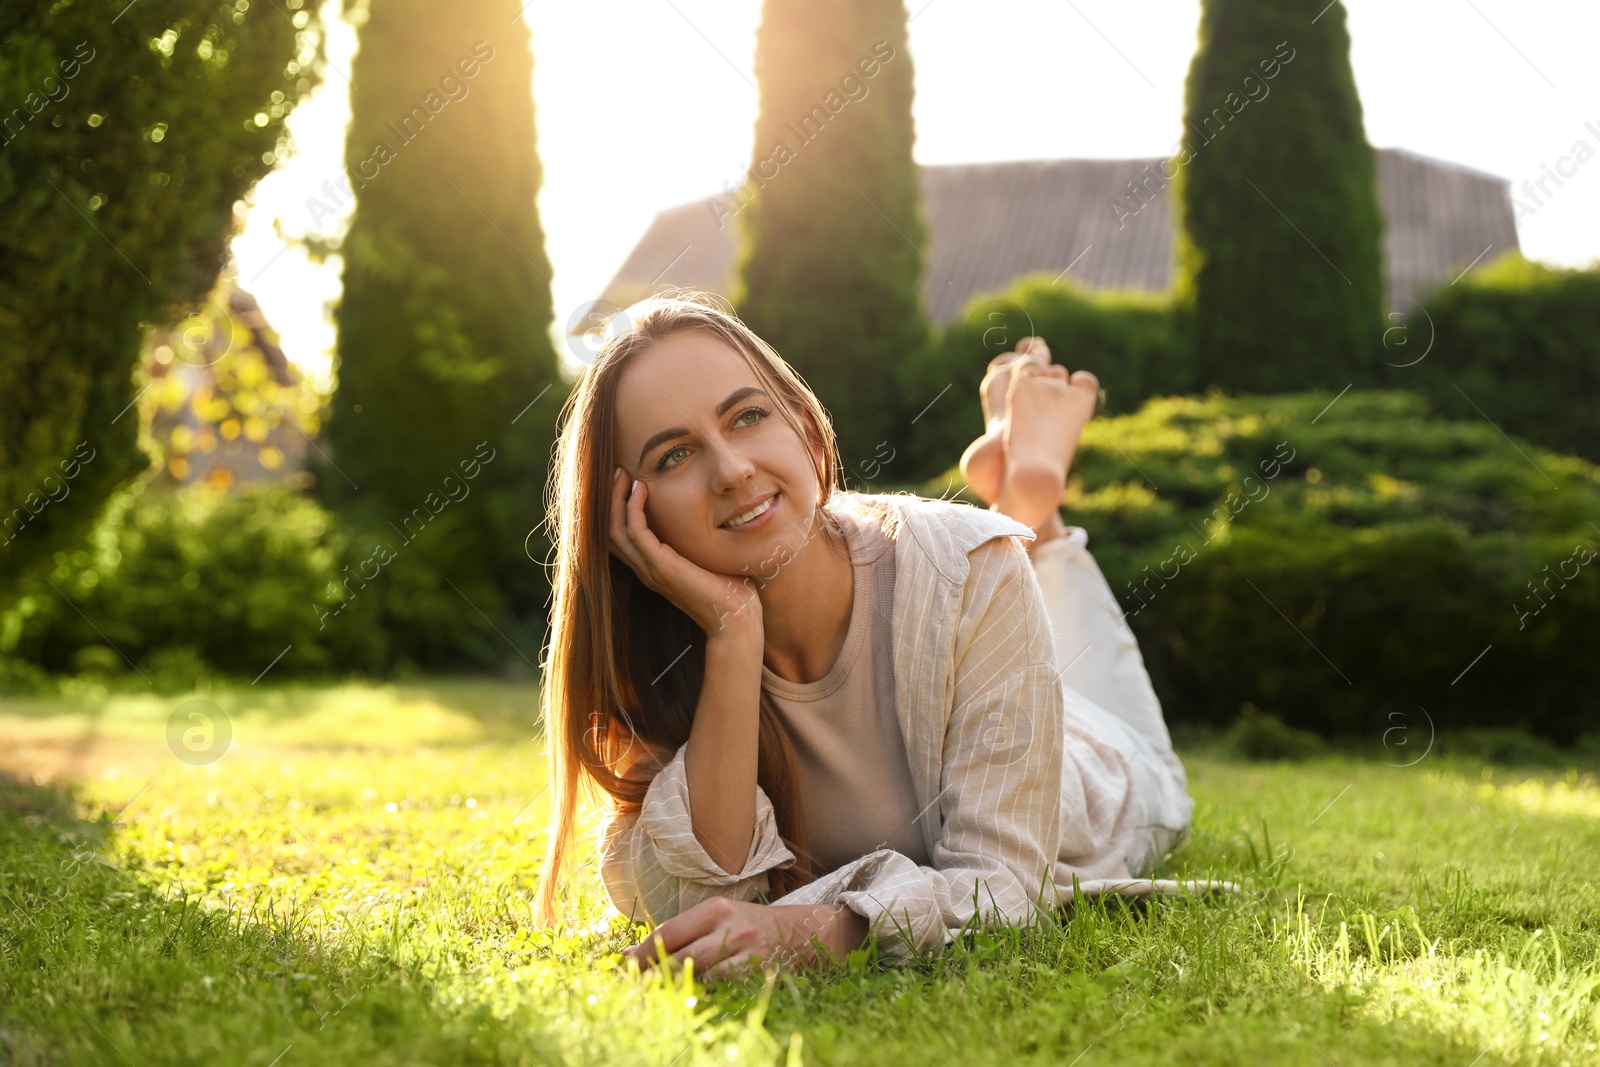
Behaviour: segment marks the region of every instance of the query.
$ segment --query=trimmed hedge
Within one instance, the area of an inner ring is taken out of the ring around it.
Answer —
[[[1402,724],[1418,752],[1424,736],[1472,727],[1519,727],[1565,744],[1593,727],[1592,695],[1600,689],[1600,660],[1593,653],[1600,611],[1600,467],[1518,441],[1523,456],[1482,419],[1451,421],[1432,417],[1425,398],[1393,390],[1326,393],[1230,399],[1215,390],[1203,398],[1156,398],[1134,415],[1097,420],[1083,439],[1065,497],[1065,520],[1089,530],[1090,546],[1138,640],[1170,720],[1225,725],[1248,702],[1294,726],[1329,735],[1365,734],[1374,744]],[[951,471],[923,488],[929,495],[944,488]]]
[[[1150,396],[1190,393],[1197,385],[1192,349],[1176,323],[1170,298],[1162,293],[1090,291],[1070,282],[1054,283],[1043,274],[1021,277],[1006,291],[973,299],[962,318],[945,328],[928,354],[904,367],[902,387],[908,394],[930,392],[926,385],[912,387],[914,382],[952,383],[930,414],[913,425],[909,446],[917,476],[932,478],[984,430],[978,392],[988,361],[1029,335],[1042,336],[1051,348],[1053,360],[1073,370],[1092,370],[1107,393],[1105,412],[1119,414],[1135,411]]]
[[[1405,308],[1390,320],[1384,377],[1388,386],[1416,389],[1428,395],[1439,412],[1466,419],[1490,418],[1508,433],[1523,436],[1544,447],[1600,462],[1600,305],[1600,268],[1578,270],[1550,268],[1511,253],[1451,284],[1443,284],[1421,297],[1420,308]]]

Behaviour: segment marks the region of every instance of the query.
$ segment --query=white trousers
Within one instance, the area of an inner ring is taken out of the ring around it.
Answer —
[[[1132,777],[1144,851],[1128,858],[1133,875],[1143,875],[1187,835],[1194,805],[1188,794],[1186,772],[1172,745],[1161,707],[1150,680],[1135,637],[1104,576],[1087,548],[1088,532],[1082,527],[1068,526],[1066,534],[1037,547],[1032,555],[1035,572],[1048,609],[1066,702],[1066,712],[1124,755]]]

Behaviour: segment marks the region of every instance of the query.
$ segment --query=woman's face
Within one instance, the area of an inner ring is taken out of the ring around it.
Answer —
[[[818,486],[812,452],[779,412],[779,401],[765,390],[743,357],[723,340],[706,331],[685,330],[669,336],[634,359],[618,381],[616,443],[618,465],[649,488],[644,512],[652,533],[696,566],[721,574],[766,574],[799,552],[814,525]],[[727,524],[769,501],[767,512],[733,529]]]

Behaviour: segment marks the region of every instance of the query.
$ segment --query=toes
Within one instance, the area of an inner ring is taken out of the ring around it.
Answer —
[[[991,372],[1005,373],[1003,369],[1016,362],[1026,360],[1026,355],[1019,350],[1000,353],[989,361],[988,367]]]
[[[1012,372],[1008,389],[1017,388],[1019,383],[1031,380],[1041,380],[1053,383],[1058,382],[1065,384],[1069,378],[1065,368],[1055,364],[1040,364],[1029,361],[1018,365]]]
[[[1019,342],[1017,346],[1017,351],[1039,365],[1049,365],[1051,361],[1050,351],[1046,342],[1042,337],[1030,336]]]
[[[1008,406],[1012,395],[1029,379],[1039,372],[1040,368],[1028,362],[1018,366],[1010,375],[1006,387],[1006,393]]]

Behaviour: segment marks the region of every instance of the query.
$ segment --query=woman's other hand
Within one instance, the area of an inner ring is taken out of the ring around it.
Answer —
[[[677,964],[693,958],[696,976],[729,977],[751,968],[758,960],[768,960],[780,967],[825,963],[828,954],[839,959],[865,941],[869,928],[868,920],[843,905],[765,905],[712,897],[660,925],[644,942],[625,951],[624,956],[645,968],[658,964],[662,947]],[[827,950],[826,955],[818,950],[818,944]]]
[[[688,561],[674,549],[660,541],[650,529],[643,509],[649,492],[646,482],[629,480],[620,466],[614,474],[611,499],[609,534],[611,548],[649,588],[663,596],[691,617],[711,637],[738,625],[762,633],[761,602],[748,577],[735,577],[708,571]]]

